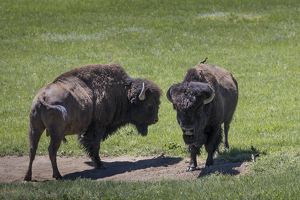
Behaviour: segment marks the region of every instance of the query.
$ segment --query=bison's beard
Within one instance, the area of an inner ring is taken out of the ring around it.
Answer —
[[[201,133],[200,132],[200,136],[199,134],[195,143],[195,145],[199,147],[206,143],[207,141],[207,134]]]
[[[185,143],[188,145],[195,145],[199,147],[206,143],[207,141],[207,134],[205,134],[202,132],[197,132],[193,135],[189,135],[183,134],[183,138]]]
[[[136,124],[137,131],[143,136],[146,136],[148,132],[148,125]]]

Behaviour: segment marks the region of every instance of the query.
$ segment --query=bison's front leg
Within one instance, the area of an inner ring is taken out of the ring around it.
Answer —
[[[230,126],[230,122],[224,122],[224,136],[225,136],[224,140],[223,151],[228,150],[229,149],[228,138],[228,134]]]
[[[99,154],[100,146],[100,141],[96,144],[95,144],[93,152],[90,152],[91,158],[94,164],[95,168],[100,169],[106,169],[106,166],[101,162]]]
[[[104,135],[106,130],[105,127],[101,128],[99,126],[95,126],[91,125],[91,126],[87,132],[79,136],[79,140],[80,142],[84,147],[86,151],[91,158],[93,162],[95,167],[98,169],[104,169],[106,168],[102,162],[101,162],[99,154],[100,147],[100,143],[103,135]]]
[[[205,143],[205,148],[208,154],[208,156],[206,162],[206,166],[209,167],[211,165],[213,165],[213,156],[214,154],[217,150],[222,140],[221,129],[221,125],[218,126],[213,128],[212,129],[208,135],[209,135],[206,145]]]
[[[188,145],[188,146],[190,153],[190,160],[188,168],[186,170],[187,172],[191,171],[195,171],[197,166],[197,155],[201,154],[200,153],[200,147],[196,147],[195,145]]]

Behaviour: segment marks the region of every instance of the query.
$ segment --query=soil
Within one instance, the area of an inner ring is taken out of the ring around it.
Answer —
[[[164,155],[156,156],[138,157],[123,155],[124,156],[110,157],[101,157],[101,159],[107,168],[103,170],[95,169],[91,160],[91,159],[85,156],[77,157],[57,157],[57,161],[59,170],[64,179],[75,179],[79,177],[95,180],[134,181],[153,181],[165,178],[178,180],[183,179],[196,179],[217,172],[224,174],[229,174],[237,177],[246,174],[251,163],[247,162],[228,162],[215,159],[213,166],[205,168],[205,160],[198,159],[198,168],[192,172],[185,172],[188,165],[188,158],[174,157],[169,157]],[[0,182],[22,182],[28,167],[29,161],[29,156],[6,156],[4,157],[0,157]],[[48,156],[36,156],[36,157],[33,163],[33,171],[32,182],[41,182],[49,180],[53,180],[52,175],[52,169],[50,160]]]

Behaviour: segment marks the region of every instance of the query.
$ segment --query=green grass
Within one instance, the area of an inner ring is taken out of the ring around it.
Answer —
[[[300,129],[299,104],[300,67],[299,63],[300,51],[300,3],[296,0],[281,1],[277,0],[261,1],[257,0],[171,1],[152,0],[148,1],[124,1],[60,0],[48,1],[19,0],[0,2],[0,139],[0,155],[28,155],[29,149],[28,139],[29,113],[31,103],[38,90],[60,74],[77,66],[94,63],[107,63],[112,61],[120,63],[131,77],[148,78],[158,84],[165,93],[169,86],[182,81],[186,71],[197,64],[205,57],[209,57],[207,64],[214,64],[232,72],[239,84],[239,101],[229,134],[230,151],[222,154],[219,158],[236,161],[248,160],[252,145],[262,153],[248,175],[238,179],[220,174],[189,181],[175,181],[163,180],[156,183],[129,183],[95,182],[88,180],[82,180],[33,184],[0,184],[0,195],[5,198],[53,198],[68,199],[101,197],[106,198],[140,198],[151,199],[156,198],[167,199],[175,196],[176,199],[201,197],[211,199],[266,199],[283,198],[296,199],[300,190],[298,182],[299,176]],[[188,156],[176,118],[176,114],[168,100],[163,95],[159,113],[159,123],[149,127],[149,133],[147,137],[140,136],[132,125],[122,128],[101,145],[100,156],[125,154],[136,155],[150,155],[163,153],[173,156]],[[69,143],[60,145],[59,155],[75,156],[85,154],[78,144],[75,136],[67,136]],[[44,134],[41,139],[38,150],[39,155],[48,154],[49,139]],[[80,188],[86,184],[85,190]]]
[[[3,198],[10,199],[298,199],[299,188],[295,188],[295,183],[299,182],[299,170],[295,170],[295,166],[275,174],[259,175],[250,175],[238,178],[235,178],[228,175],[221,175],[217,173],[207,177],[200,178],[197,180],[186,180],[182,181],[162,180],[155,182],[133,182],[127,183],[123,182],[103,181],[96,182],[86,179],[77,179],[73,181],[50,181],[38,184],[28,183],[16,184],[0,183],[0,193]]]

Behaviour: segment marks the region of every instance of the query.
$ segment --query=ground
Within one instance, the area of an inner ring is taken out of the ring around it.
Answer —
[[[224,174],[229,174],[233,176],[238,176],[246,174],[251,163],[247,162],[235,162],[221,161],[216,158],[214,165],[207,168],[205,168],[205,160],[199,159],[198,160],[199,165],[195,172],[185,172],[188,164],[188,158],[170,157],[164,155],[156,156],[138,157],[123,155],[124,156],[110,157],[101,157],[102,161],[106,165],[107,169],[103,170],[95,169],[90,159],[86,156],[74,157],[57,157],[58,167],[62,176],[66,179],[74,179],[78,177],[82,177],[89,178],[93,180],[135,181],[155,181],[163,178],[176,179],[195,179],[213,173],[218,172]],[[29,161],[29,156],[6,156],[4,157],[0,157],[0,182],[22,182],[28,167]],[[33,172],[32,181],[36,182],[40,182],[48,180],[53,180],[52,175],[52,169],[49,157],[47,156],[36,156],[33,165]]]

